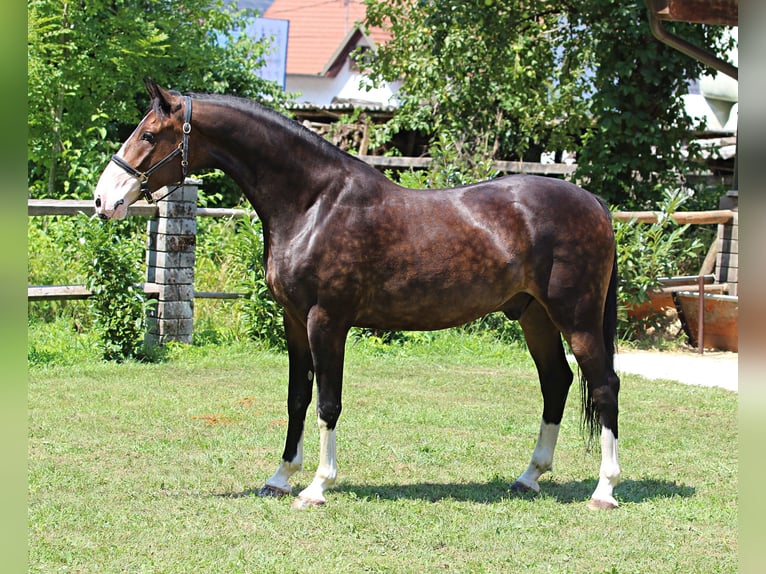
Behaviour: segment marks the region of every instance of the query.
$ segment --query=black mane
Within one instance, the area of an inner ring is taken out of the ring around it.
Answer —
[[[205,93],[188,93],[194,98],[201,100],[215,102],[244,113],[257,119],[261,118],[280,127],[326,153],[339,155],[347,158],[351,158],[364,164],[368,165],[357,157],[347,153],[296,121],[273,109],[256,101],[247,98],[223,94]]]

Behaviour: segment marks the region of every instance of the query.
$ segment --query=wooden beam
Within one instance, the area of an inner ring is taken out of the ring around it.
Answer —
[[[699,287],[695,284],[685,284],[687,285],[668,286],[659,288],[657,291],[664,294],[671,294],[675,292],[682,291],[698,292]],[[729,285],[725,283],[716,283],[712,284],[708,284],[704,285],[704,291],[707,295],[709,293],[720,294],[728,294]]]
[[[93,293],[82,285],[64,285],[60,286],[28,286],[28,301],[51,300],[82,300],[90,298]],[[137,284],[136,287],[142,289],[149,298],[157,298],[159,295],[159,286],[154,283]]]
[[[715,276],[711,274],[706,274],[708,275],[694,276],[661,277],[657,279],[664,287],[676,287],[680,285],[697,285],[701,276],[703,284],[713,284],[715,281]]]
[[[546,164],[535,162],[501,161],[494,161],[491,167],[497,171],[509,173],[523,173],[543,175],[570,175],[576,171],[577,166],[569,164]],[[357,157],[372,166],[378,168],[425,169],[431,166],[434,158],[426,157],[377,156],[363,155]]]
[[[724,224],[729,222],[733,219],[735,212],[731,210],[712,210],[710,211],[688,212],[676,212],[670,216],[677,224]],[[661,214],[659,211],[617,211],[613,213],[613,219],[625,222],[635,220],[639,223],[657,223]]]
[[[243,209],[221,208],[207,208],[197,207],[197,216],[202,217],[226,217],[243,218],[248,215],[252,219],[258,215],[253,211]]]
[[[28,301],[55,300],[84,300],[92,297],[92,292],[81,285],[65,285],[61,286],[28,286]],[[194,291],[194,297],[201,299],[236,299],[245,297],[245,293],[229,292],[220,292]],[[135,286],[143,289],[144,293],[150,298],[157,298],[159,295],[159,286],[155,283],[147,283]]]
[[[546,164],[534,162],[500,161],[495,161],[492,165],[493,169],[503,172],[512,173],[546,175],[569,175],[574,173],[578,165],[556,163],[550,164]]]
[[[28,199],[28,216],[56,215],[65,215],[74,216],[81,212],[89,216],[93,215],[95,211],[93,200],[63,200],[41,199]],[[128,209],[128,215],[135,216],[156,217],[158,210],[156,204],[149,204],[145,201],[141,200],[131,205]]]
[[[246,297],[246,293],[230,292],[206,292],[194,291],[194,298],[205,299],[237,299]]]
[[[92,296],[92,292],[81,285],[68,285],[64,286],[28,286],[28,300],[77,300],[86,299]]]
[[[377,168],[411,168],[424,169],[429,167],[433,158],[425,157],[412,157],[359,155],[358,158],[370,165]]]

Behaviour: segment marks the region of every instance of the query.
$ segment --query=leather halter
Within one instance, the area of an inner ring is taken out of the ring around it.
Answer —
[[[164,196],[156,201],[162,200],[182,185],[186,178],[188,170],[188,146],[189,136],[191,129],[192,99],[188,96],[184,96],[185,104],[184,123],[182,129],[183,133],[182,140],[176,148],[159,161],[144,172],[139,171],[116,154],[111,157],[111,161],[115,163],[129,174],[140,180],[140,192],[148,203],[154,203],[154,199],[151,194],[148,187],[149,177],[156,171],[165,165],[179,155],[181,155],[182,178],[178,184]]]

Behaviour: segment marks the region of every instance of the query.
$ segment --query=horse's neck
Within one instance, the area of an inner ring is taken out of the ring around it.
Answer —
[[[210,167],[221,169],[236,181],[263,221],[270,222],[279,219],[295,219],[308,209],[320,194],[331,194],[341,189],[344,184],[339,175],[347,171],[346,164],[353,170],[355,161],[296,133],[268,114],[258,115],[257,111],[232,110],[216,103],[208,109],[212,119],[204,122],[213,142],[208,151],[211,158]]]

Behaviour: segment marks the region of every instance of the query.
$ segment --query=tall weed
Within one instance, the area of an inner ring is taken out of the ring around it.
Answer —
[[[231,247],[233,255],[244,263],[246,272],[238,285],[245,294],[245,298],[241,300],[242,314],[248,336],[273,348],[286,349],[282,310],[271,294],[266,281],[266,270],[264,264],[264,245],[261,219],[251,219],[246,217],[238,220]]]
[[[267,286],[265,277],[262,223],[259,219],[239,218],[231,219],[200,221],[195,281],[198,291],[206,289],[240,293],[244,296],[231,303],[215,303],[194,320],[197,324],[202,323],[206,328],[204,339],[195,336],[195,340],[221,340],[246,338],[263,343],[274,348],[285,348],[281,307],[273,298]]]
[[[79,244],[76,239],[77,235],[75,218],[60,216],[47,216],[45,217],[29,217],[27,242],[28,258],[27,280],[29,286],[63,285],[83,284],[85,279],[80,262],[82,255]],[[61,317],[67,317],[80,326],[87,327],[91,322],[87,308],[79,301],[36,301],[28,303],[28,316],[30,321],[52,322]]]

